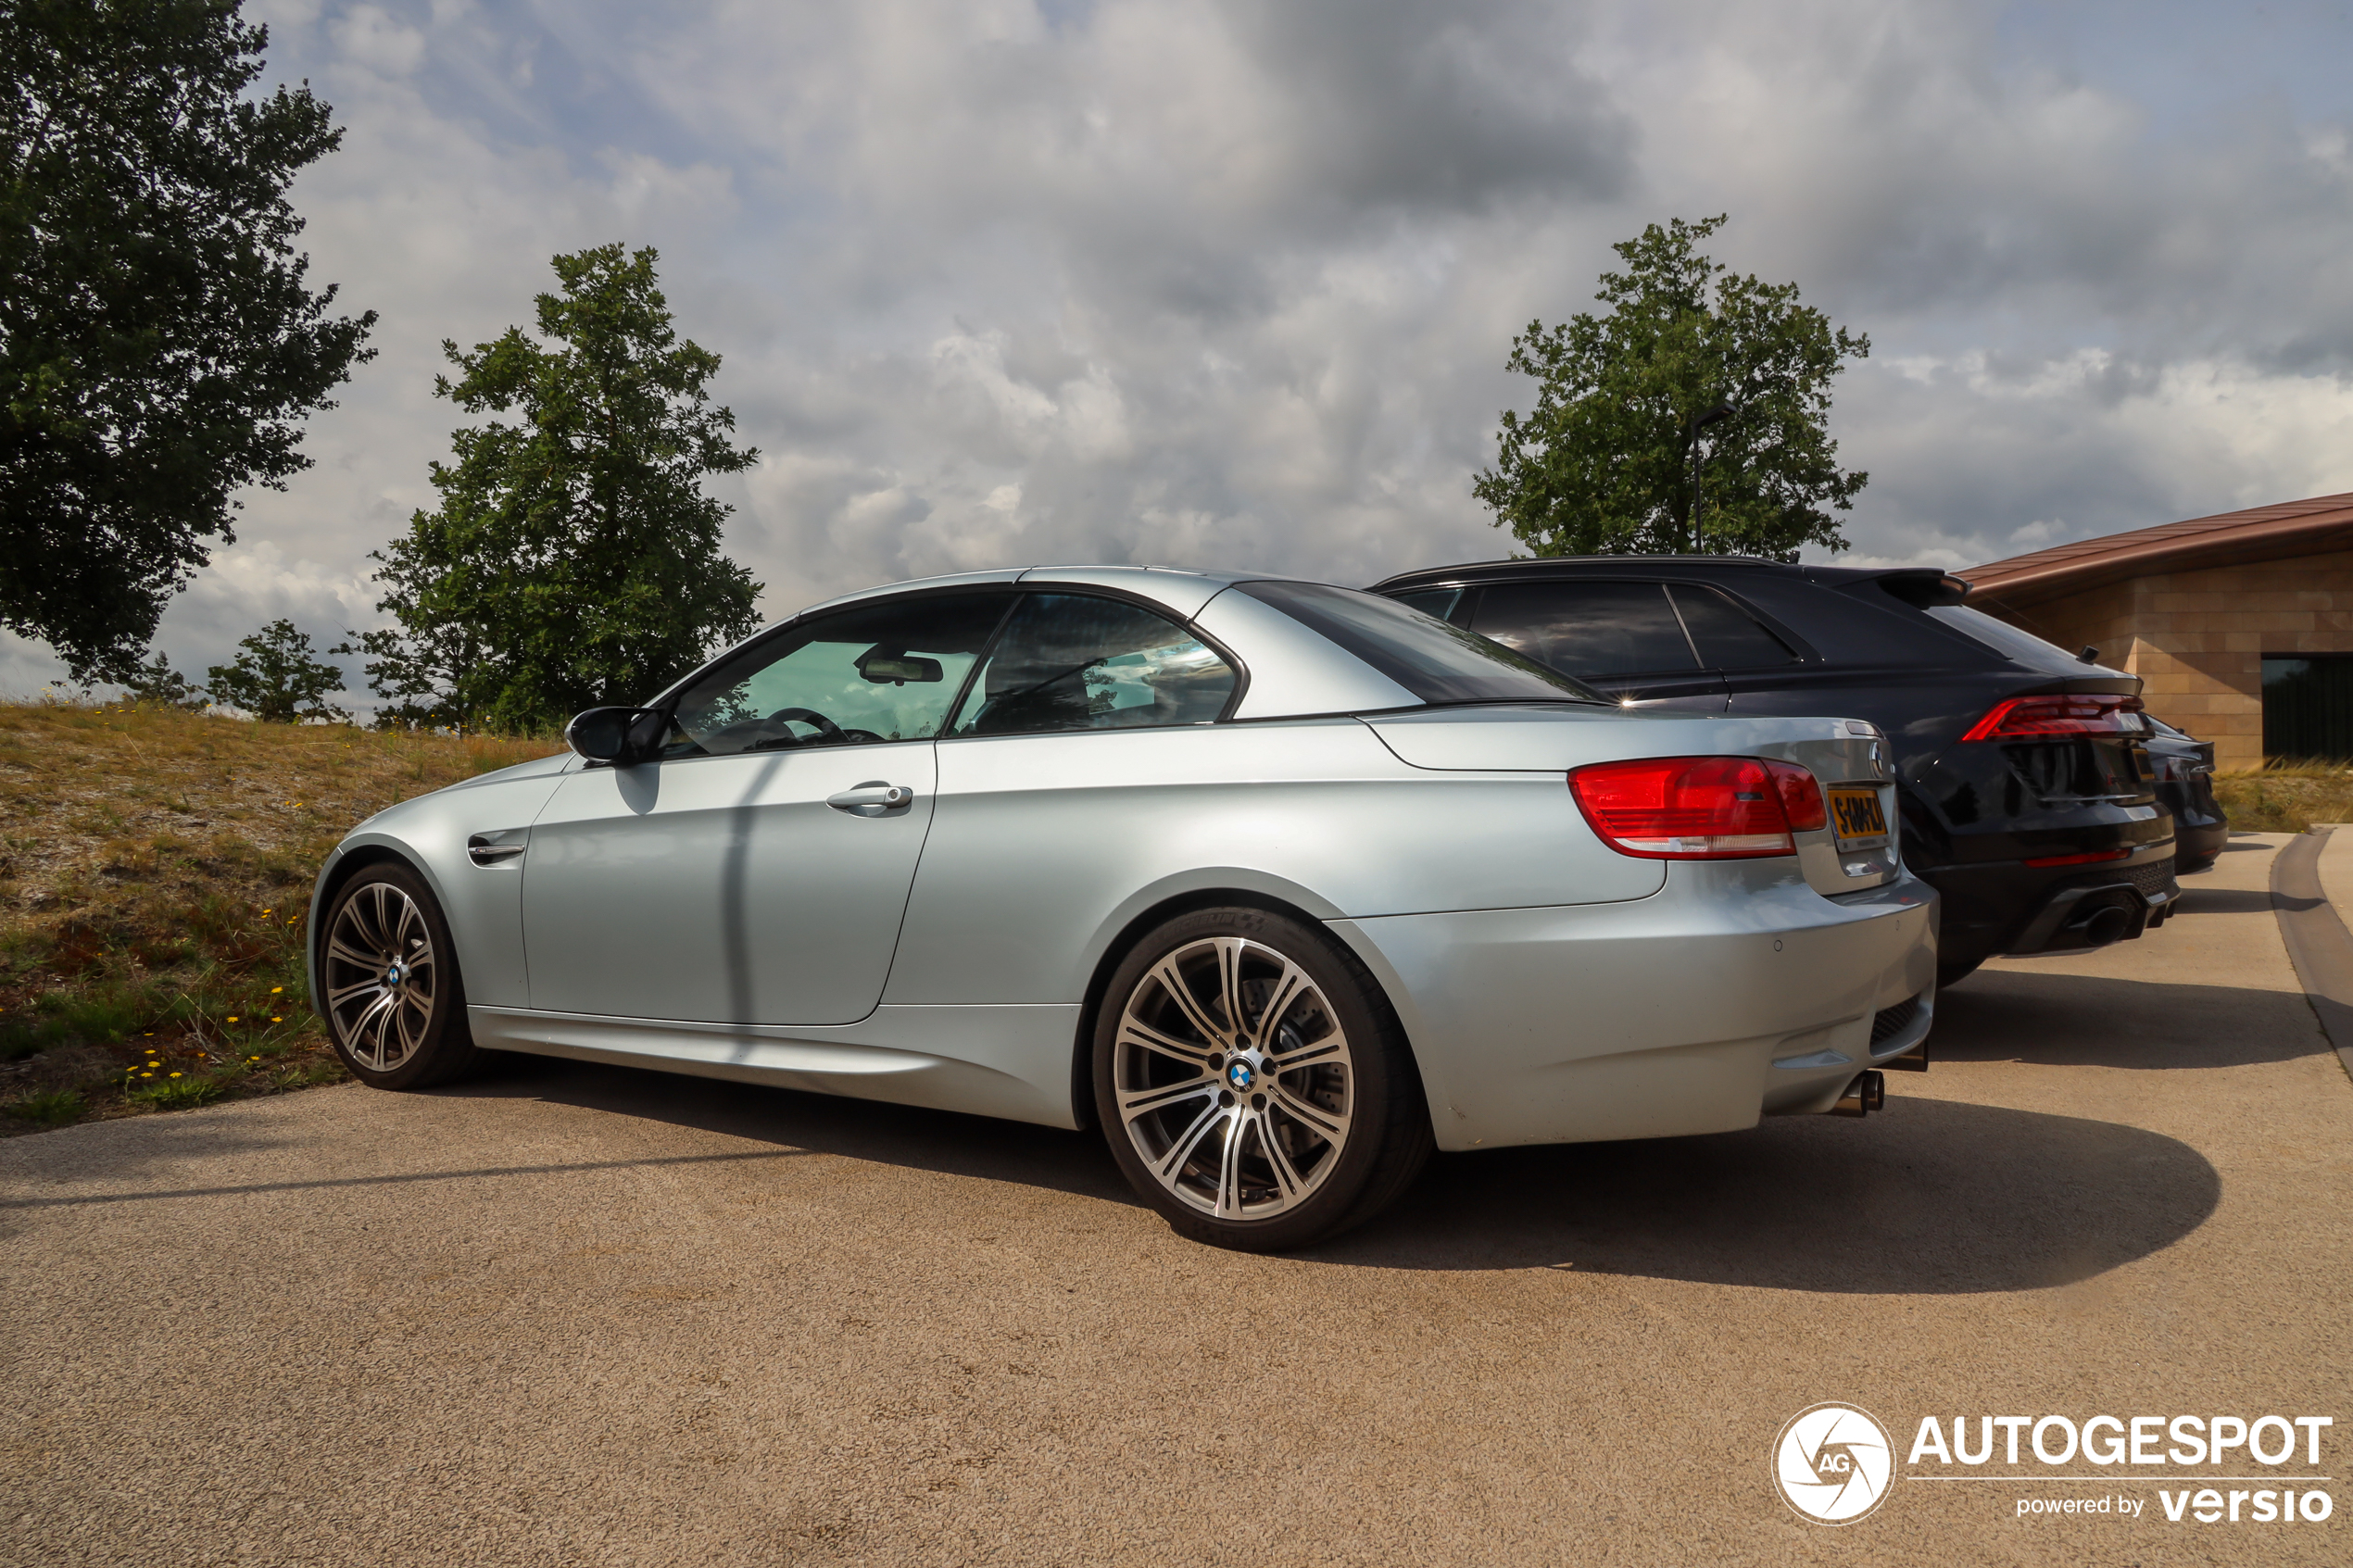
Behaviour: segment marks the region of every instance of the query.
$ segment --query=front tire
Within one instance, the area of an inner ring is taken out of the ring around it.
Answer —
[[[472,1041],[461,981],[447,922],[423,879],[403,865],[383,864],[364,868],[337,892],[326,921],[320,1005],[335,1053],[354,1077],[379,1089],[409,1090],[448,1081],[474,1067],[481,1054]]]
[[[1429,1119],[1410,1050],[1380,989],[1355,957],[1315,927],[1260,909],[1225,907],[1180,916],[1145,935],[1113,973],[1096,1025],[1092,1066],[1098,1114],[1113,1152],[1134,1188],[1182,1235],[1214,1245],[1249,1251],[1277,1251],[1311,1245],[1370,1218],[1405,1191],[1426,1163],[1433,1145]]]

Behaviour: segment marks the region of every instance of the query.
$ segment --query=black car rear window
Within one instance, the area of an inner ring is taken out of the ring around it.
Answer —
[[[1235,583],[1236,590],[1262,601],[1313,630],[1428,704],[1501,701],[1606,701],[1588,686],[1486,638],[1387,598],[1330,585],[1282,581]]]
[[[1472,619],[1473,630],[1553,669],[1594,677],[1637,672],[1690,671],[1698,665],[1692,646],[1662,584],[1654,583],[1603,581],[1491,584],[1485,588]]]
[[[1922,611],[1929,619],[1989,648],[2011,661],[2030,669],[2055,673],[2082,673],[2083,662],[2064,649],[1985,613],[1962,606],[1939,606]]]
[[[1797,662],[1797,656],[1768,630],[1716,590],[1689,583],[1676,583],[1670,591],[1705,666],[1722,670],[1752,670]]]

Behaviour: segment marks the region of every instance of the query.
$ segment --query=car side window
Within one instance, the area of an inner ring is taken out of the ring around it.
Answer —
[[[1470,629],[1554,669],[1578,676],[1692,670],[1700,664],[1663,584],[1623,582],[1557,582],[1491,584],[1483,590]]]
[[[964,701],[951,734],[967,736],[1189,724],[1214,721],[1223,711],[1237,684],[1237,672],[1219,655],[1171,619],[1124,601],[1077,594],[1037,593],[1021,597]]]
[[[1766,668],[1797,662],[1797,656],[1774,634],[1719,592],[1695,584],[1677,583],[1669,590],[1704,666],[1730,670]]]
[[[1461,598],[1463,590],[1459,588],[1437,588],[1390,596],[1398,602],[1441,621],[1449,620]]]
[[[663,757],[725,755],[794,747],[929,739],[938,734],[957,696],[1015,596],[999,591],[914,597],[853,607],[820,617],[753,646],[703,675],[683,695],[674,709]]]

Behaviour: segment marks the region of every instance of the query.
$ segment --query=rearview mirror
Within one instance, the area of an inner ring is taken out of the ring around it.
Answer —
[[[577,715],[567,726],[563,736],[571,749],[585,759],[626,766],[650,753],[658,743],[664,720],[660,710],[623,707],[593,708]]]
[[[944,679],[942,666],[938,660],[927,658],[902,655],[884,656],[870,653],[860,660],[856,667],[862,679],[874,684],[937,683]]]

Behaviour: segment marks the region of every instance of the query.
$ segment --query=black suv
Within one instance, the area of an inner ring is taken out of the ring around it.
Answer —
[[[1634,707],[1714,713],[1844,716],[1872,721],[1888,739],[1898,786],[1906,861],[1943,895],[1939,977],[1948,985],[1991,956],[2103,946],[2159,924],[2176,899],[2174,822],[2154,796],[2138,678],[2073,655],[1962,604],[1970,584],[1931,569],[1854,570],[1722,557],[1547,558],[1433,569],[1391,577],[1372,589],[1513,647]]]

